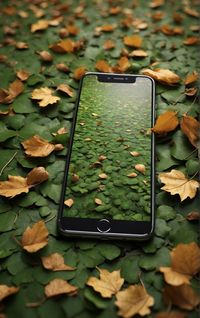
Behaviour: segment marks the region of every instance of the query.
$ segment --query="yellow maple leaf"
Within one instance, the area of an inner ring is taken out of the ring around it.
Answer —
[[[39,221],[32,226],[32,228],[28,226],[24,232],[22,236],[21,243],[23,249],[30,253],[32,253],[36,252],[41,249],[48,244],[48,231],[45,225],[44,221],[40,220],[42,221]]]
[[[91,286],[94,290],[100,293],[102,297],[109,298],[110,298],[119,291],[124,282],[124,280],[120,275],[120,270],[115,271],[111,272],[105,269],[98,269],[98,270],[100,273],[100,279],[99,279],[95,277],[90,277],[87,282],[87,285]]]
[[[154,302],[154,298],[148,294],[146,290],[143,285],[132,285],[130,286],[126,289],[118,292],[116,296],[116,300],[115,304],[117,305],[119,309],[118,314],[124,318],[128,318],[132,317],[137,314],[143,316],[151,313],[149,307],[153,306]]]
[[[41,257],[42,263],[45,269],[51,270],[54,271],[73,270],[75,269],[75,268],[65,264],[64,261],[64,259],[62,255],[58,253],[53,253],[53,254],[46,256]]]
[[[171,255],[171,267],[160,267],[160,271],[165,274],[164,275],[165,281],[169,284],[174,286],[178,286],[184,284],[188,284],[190,283],[190,279],[200,271],[200,250],[198,246],[195,242],[193,242],[189,244],[179,244],[172,250]]]
[[[191,198],[195,197],[197,189],[199,188],[199,182],[195,180],[191,180],[186,178],[184,174],[180,171],[173,169],[172,168],[171,172],[161,173],[159,175],[160,181],[166,185],[161,188],[162,189],[166,191],[173,195],[178,194],[180,195],[181,201],[185,200],[187,197]]]
[[[41,107],[45,107],[51,104],[57,103],[60,99],[61,98],[57,96],[53,96],[53,90],[52,90],[47,87],[41,87],[41,88],[33,90],[31,98],[33,99],[40,100],[39,105]]]
[[[51,143],[37,135],[35,135],[21,143],[23,146],[27,155],[33,157],[45,157],[55,150],[61,150],[64,148],[62,144],[57,144],[55,145]]]
[[[57,278],[51,281],[50,282],[50,283],[45,286],[45,294],[47,298],[48,298],[64,294],[68,294],[72,295],[76,294],[76,293],[78,289],[77,287],[70,284],[66,281],[62,279]]]

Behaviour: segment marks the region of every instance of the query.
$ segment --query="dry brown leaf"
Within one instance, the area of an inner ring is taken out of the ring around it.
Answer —
[[[44,51],[38,51],[37,54],[39,55],[41,60],[45,62],[51,62],[53,61],[53,57],[48,51],[42,50]]]
[[[48,179],[48,172],[42,167],[37,167],[35,168],[29,172],[26,178],[20,177],[22,176],[8,176],[8,181],[0,181],[0,195],[3,196],[12,198],[22,193],[28,193],[30,188],[37,185],[38,184],[43,182]]]
[[[49,175],[47,171],[46,171],[44,167],[35,167],[28,173],[26,178],[29,188],[32,187],[33,187],[47,180]]]
[[[140,153],[136,151],[133,151],[129,153],[134,157],[136,157],[140,155]]]
[[[180,125],[182,131],[187,137],[192,145],[197,148],[197,146],[200,136],[200,122],[195,119],[194,117],[184,114],[181,120]]]
[[[46,246],[48,243],[48,231],[45,225],[44,221],[41,220],[36,223],[31,227],[28,226],[24,232],[22,236],[21,243],[23,249],[30,253],[34,253]]]
[[[76,47],[75,42],[70,39],[65,39],[61,41],[50,46],[50,47],[54,52],[61,53],[73,53],[75,51]]]
[[[199,43],[199,37],[196,36],[192,36],[187,38],[183,41],[184,44],[189,46],[190,45],[195,45]]]
[[[74,93],[72,89],[69,85],[65,84],[60,84],[59,86],[58,84],[57,90],[65,93],[69,96],[71,97],[75,94]]]
[[[47,298],[48,298],[64,294],[67,294],[72,295],[76,293],[78,289],[78,288],[70,284],[66,281],[62,279],[57,278],[51,281],[50,282],[50,283],[45,286],[45,294]]]
[[[187,220],[190,221],[200,221],[200,212],[196,211],[191,211],[193,212],[189,212],[186,217]]]
[[[0,87],[0,103],[8,104],[12,103],[15,98],[23,92],[24,88],[24,86],[22,82],[18,79],[15,80],[15,81],[10,84],[8,90],[6,89],[1,89]]]
[[[65,199],[64,204],[70,208],[74,203],[74,200],[70,198],[66,200]]]
[[[102,297],[106,298],[110,298],[119,291],[122,286],[124,282],[124,280],[120,275],[120,270],[118,270],[111,272],[105,269],[99,269],[98,267],[98,271],[100,272],[100,279],[99,279],[95,277],[90,277],[87,282],[87,285],[91,286],[94,290],[100,293]]]
[[[189,88],[185,88],[185,94],[188,96],[193,96],[197,94],[198,89],[196,87],[193,87]]]
[[[49,25],[49,21],[48,20],[40,19],[42,20],[38,20],[36,23],[32,24],[31,25],[31,32],[33,33],[38,31],[47,29]]]
[[[52,133],[53,137],[54,136],[60,135],[68,133],[68,129],[66,127],[62,127],[59,129],[58,130],[56,133]]]
[[[106,24],[99,27],[97,27],[96,26],[95,31],[100,32],[111,32],[116,28],[116,24],[111,25],[113,24]]]
[[[140,48],[142,44],[142,38],[138,35],[134,35],[130,36],[125,36],[123,40],[125,45],[126,45],[130,47]]]
[[[56,271],[63,271],[68,270],[66,271],[74,270],[75,268],[65,264],[64,262],[64,258],[61,254],[57,253],[53,253],[48,256],[45,256],[41,257],[42,263],[44,268],[49,270]]]
[[[199,77],[197,72],[195,71],[191,72],[193,73],[187,75],[184,81],[184,82],[186,86],[190,84],[195,83],[197,80],[198,82],[198,79]]]
[[[137,173],[133,172],[127,175],[129,178],[133,178],[137,177]]]
[[[69,73],[69,71],[70,71],[68,66],[66,64],[62,63],[60,63],[56,64],[57,71],[58,70],[65,73]]]
[[[150,76],[154,79],[162,84],[168,85],[172,86],[179,83],[181,79],[178,75],[171,71],[167,69],[164,69],[158,68],[154,70],[148,69],[143,69],[141,72],[142,74]]]
[[[99,174],[99,177],[102,179],[107,179],[108,176],[104,173],[100,173],[102,174]]]
[[[9,296],[18,292],[19,291],[19,287],[10,286],[10,287],[6,285],[2,284],[1,286],[0,284],[0,301],[1,301],[5,298]]]
[[[117,63],[117,67],[116,65],[113,69],[114,72],[122,72],[122,73],[127,71],[130,67],[131,65],[128,58],[125,56],[124,56],[120,58]]]
[[[136,170],[144,174],[145,174],[146,169],[144,164],[136,164],[134,167]]]
[[[188,197],[192,199],[196,194],[198,187],[199,189],[199,184],[196,180],[188,179],[185,176],[182,172],[174,169],[173,168],[170,172],[162,173],[159,174],[159,179],[160,177],[161,182],[165,184],[161,189],[166,190],[164,191],[168,192],[173,195],[178,194],[180,195],[181,201],[185,200]]]
[[[19,50],[22,50],[30,48],[29,47],[29,45],[25,42],[20,41],[15,43],[15,47]]]
[[[137,49],[138,50],[133,50],[129,55],[130,57],[134,57],[143,58],[148,56],[148,53],[147,52],[143,50]]]
[[[16,74],[18,78],[22,81],[26,81],[29,77],[30,75],[28,71],[24,70],[19,70]]]
[[[96,63],[95,67],[98,71],[103,72],[112,72],[112,67],[104,60],[98,60]]]
[[[164,275],[165,281],[169,284],[174,286],[178,286],[184,284],[188,284],[190,283],[190,279],[200,271],[200,250],[198,246],[195,242],[193,242],[189,244],[179,244],[174,248],[170,254],[171,254],[171,267],[160,267],[160,271],[165,274]]]
[[[156,314],[155,318],[187,318],[187,314],[186,312],[172,311],[167,311],[165,312],[160,312],[157,314]]]
[[[169,25],[167,24],[165,24],[160,27],[161,32],[165,34],[166,35],[179,35],[184,33],[184,29],[181,27],[172,27]]]
[[[87,69],[85,66],[81,66],[77,68],[76,68],[73,73],[73,78],[76,80],[80,80],[85,73],[86,73]]]
[[[158,117],[154,126],[151,130],[155,133],[160,134],[165,134],[169,132],[174,130],[178,126],[179,122],[177,115],[177,112],[171,111],[167,111],[158,116]]]
[[[115,42],[112,40],[109,39],[105,41],[103,45],[104,50],[109,50],[114,48],[115,46]]]
[[[188,310],[192,310],[193,309],[200,304],[200,298],[197,294],[189,285],[185,284],[178,286],[171,286],[169,285],[164,287],[164,299],[165,303],[170,305],[171,307],[172,303],[180,308]]]
[[[94,200],[97,205],[102,205],[102,203],[103,203],[101,199],[97,198],[94,199],[96,200]]]
[[[64,148],[62,144],[57,144],[55,145],[51,143],[37,135],[35,135],[21,143],[23,146],[27,155],[31,157],[45,157],[55,150],[57,150],[55,151],[61,150]]]
[[[74,35],[74,36],[78,34],[80,30],[79,29],[75,24],[69,24],[66,28],[69,34]]]
[[[115,304],[117,305],[119,309],[118,314],[124,318],[128,318],[132,317],[137,314],[144,316],[148,314],[151,312],[149,307],[153,306],[154,302],[154,298],[148,294],[144,286],[137,284],[139,285],[132,285],[130,286],[126,289],[117,293],[116,298]]]
[[[39,106],[41,107],[45,107],[49,105],[49,104],[53,104],[57,103],[60,99],[61,98],[57,96],[53,96],[53,90],[52,90],[47,87],[42,87],[38,89],[34,89],[32,93],[31,98],[34,99],[39,100]]]
[[[150,8],[154,9],[159,7],[163,5],[165,0],[152,0],[149,5]]]

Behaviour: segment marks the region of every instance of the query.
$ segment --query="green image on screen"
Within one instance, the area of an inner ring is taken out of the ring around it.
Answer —
[[[67,180],[63,216],[100,219],[104,218],[117,220],[138,221],[150,221],[151,217],[151,135],[150,129],[151,125],[152,101],[152,83],[150,79],[143,77],[137,77],[135,83],[120,83],[100,82],[95,75],[89,75],[84,78],[82,88],[78,110]]]

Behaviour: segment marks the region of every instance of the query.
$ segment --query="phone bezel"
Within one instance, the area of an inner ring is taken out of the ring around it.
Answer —
[[[97,227],[99,219],[82,218],[74,217],[75,218],[62,216],[64,201],[65,191],[67,183],[68,170],[71,156],[73,141],[81,93],[84,78],[93,75],[99,76],[105,78],[107,82],[111,82],[124,79],[127,78],[127,80],[123,80],[123,82],[131,82],[138,77],[142,77],[150,79],[152,83],[152,107],[151,126],[153,127],[155,123],[155,82],[151,77],[144,75],[124,74],[92,72],[88,72],[83,75],[80,82],[76,101],[74,110],[74,114],[71,127],[67,154],[61,193],[57,222],[58,231],[63,235],[68,236],[76,236],[106,238],[118,239],[118,238],[143,240],[148,239],[152,236],[155,225],[155,138],[154,133],[152,133],[151,142],[151,221],[134,221],[114,220],[108,219],[111,224],[112,230],[108,232],[99,232]],[[109,76],[110,80],[107,80]]]

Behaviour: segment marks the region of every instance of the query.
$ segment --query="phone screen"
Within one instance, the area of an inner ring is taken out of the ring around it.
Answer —
[[[83,78],[79,103],[73,133],[73,139],[69,159],[67,178],[64,197],[63,213],[64,217],[117,220],[134,221],[151,221],[151,181],[152,139],[150,129],[152,125],[152,82],[150,78],[136,75],[134,82],[111,82],[99,81],[97,75],[89,74]]]

